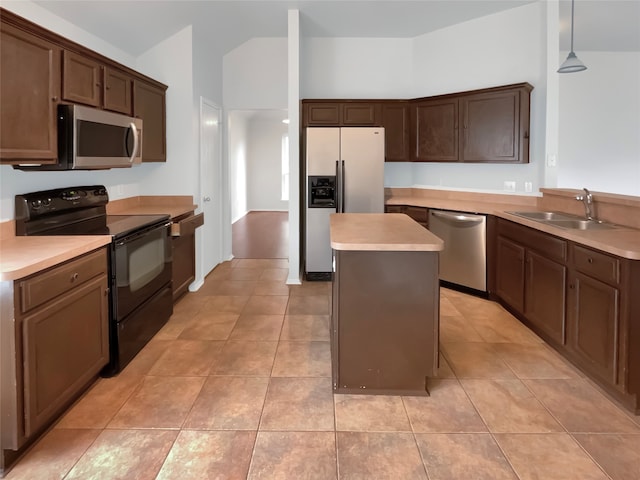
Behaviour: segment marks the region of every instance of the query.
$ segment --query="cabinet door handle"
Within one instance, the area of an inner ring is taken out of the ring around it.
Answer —
[[[52,99],[53,102],[57,102],[58,101],[58,97],[57,96],[53,96]]]
[[[587,260],[587,261],[589,264],[593,264],[593,258],[589,257]]]
[[[572,291],[575,287],[575,285],[573,284],[569,284],[569,289],[572,289]]]
[[[71,276],[71,279],[70,279],[72,283],[76,281],[79,277],[79,275],[77,272],[75,273]]]

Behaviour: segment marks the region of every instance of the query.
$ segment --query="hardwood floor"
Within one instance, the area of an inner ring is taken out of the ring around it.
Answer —
[[[235,222],[232,226],[232,252],[235,258],[260,259],[288,258],[288,212],[270,211],[261,211],[257,212],[250,212]]]

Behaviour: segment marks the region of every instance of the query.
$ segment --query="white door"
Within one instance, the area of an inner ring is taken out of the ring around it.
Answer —
[[[223,236],[222,219],[222,173],[221,150],[221,109],[211,101],[201,97],[200,102],[200,198],[198,202],[204,215],[204,225],[195,231],[199,233],[198,251],[197,257],[201,260],[197,263],[196,283],[202,282],[207,274],[218,264],[222,261],[222,240]]]

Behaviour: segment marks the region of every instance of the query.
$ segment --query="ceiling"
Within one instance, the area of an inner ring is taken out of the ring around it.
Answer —
[[[287,33],[287,10],[292,8],[300,10],[300,31],[306,37],[349,37],[410,38],[449,26],[537,1],[533,0],[271,0],[160,0],[34,0],[38,5],[93,34],[133,56],[137,56],[161,41],[189,25],[193,25],[195,36],[206,43],[218,53],[224,54],[253,37],[285,37]],[[574,42],[576,51],[640,51],[640,0],[576,0]],[[569,40],[571,1],[560,0],[561,50],[569,50]],[[11,4],[13,0],[4,0],[2,4]]]

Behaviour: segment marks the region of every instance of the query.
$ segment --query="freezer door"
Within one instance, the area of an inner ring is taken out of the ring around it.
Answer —
[[[340,128],[306,128],[306,160],[307,176],[330,175],[335,175],[335,164],[340,158]]]
[[[344,191],[344,196],[341,200],[344,212],[353,213],[384,213],[384,128],[357,127],[340,128],[341,137],[340,141],[341,159],[344,163],[344,168],[339,171],[344,174],[340,180],[345,186],[339,190]]]
[[[332,251],[330,243],[330,237],[329,216],[336,211],[328,208],[314,209],[306,208],[306,254],[305,271],[308,273],[324,273],[331,272],[332,268]]]

